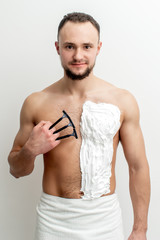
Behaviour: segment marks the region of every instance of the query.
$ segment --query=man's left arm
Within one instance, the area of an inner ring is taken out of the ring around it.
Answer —
[[[144,142],[139,122],[139,110],[136,102],[133,96],[127,93],[127,102],[125,98],[124,119],[120,131],[120,138],[123,148],[126,159],[128,163],[129,169],[129,180],[130,194],[132,202],[134,215],[134,223],[132,232],[128,240],[146,240],[148,210],[150,198],[150,185],[149,168],[146,156]]]

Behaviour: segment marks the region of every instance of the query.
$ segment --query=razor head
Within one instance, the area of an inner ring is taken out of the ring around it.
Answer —
[[[68,118],[70,123],[71,123],[72,127],[75,128],[75,127],[71,119],[67,113],[63,110],[63,112],[66,118],[67,117]]]
[[[67,128],[68,127],[72,127],[73,129],[73,133],[71,134],[66,135],[58,137],[56,140],[58,140],[70,137],[70,136],[74,136],[77,140],[78,138],[78,136],[76,131],[75,126],[69,115],[66,113],[67,112],[63,110],[63,116],[60,118],[54,123],[49,127],[49,130],[55,126],[57,124],[64,118],[68,118],[69,122],[68,124],[62,127],[54,132],[52,133],[54,134],[59,132]]]
[[[73,130],[74,135],[72,136],[75,136],[76,139],[78,139],[78,136],[76,131],[74,127]]]
[[[66,138],[73,136],[77,139],[78,139],[78,138],[75,128],[73,128],[73,133],[71,134],[66,135],[58,137],[56,140],[58,140]]]

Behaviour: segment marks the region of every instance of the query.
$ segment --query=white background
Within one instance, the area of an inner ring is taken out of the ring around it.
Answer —
[[[0,79],[1,83],[0,92],[0,182],[0,239],[7,240],[32,240],[34,235],[35,219],[36,214],[35,209],[36,205],[41,193],[41,182],[43,169],[42,158],[41,156],[37,158],[34,172],[25,178],[15,179],[9,174],[9,169],[7,161],[7,157],[19,127],[19,115],[22,104],[25,98],[34,91],[38,91],[51,84],[62,77],[63,72],[61,68],[60,62],[54,47],[54,42],[56,38],[58,24],[64,15],[69,12],[78,11],[89,13],[101,24],[101,38],[103,45],[95,69],[95,74],[121,88],[128,89],[136,98],[140,107],[141,117],[141,125],[145,140],[147,154],[150,167],[152,190],[151,201],[149,213],[149,221],[148,240],[158,240],[160,236],[159,218],[160,218],[160,189],[159,185],[160,177],[159,137],[160,131],[160,50],[160,2],[155,0],[136,0],[132,1],[128,0],[107,0],[91,1],[83,0],[79,1],[71,0],[62,1],[46,0],[0,0]],[[122,208],[125,232],[125,240],[131,231],[133,218],[130,198],[128,188],[128,168],[120,146],[117,156],[117,190]]]

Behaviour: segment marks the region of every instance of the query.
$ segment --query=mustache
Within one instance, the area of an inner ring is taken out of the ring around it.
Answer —
[[[79,60],[81,61],[75,60],[68,63],[71,64],[77,64],[75,63],[82,64],[80,63],[84,64],[88,64],[88,61],[84,60]]]

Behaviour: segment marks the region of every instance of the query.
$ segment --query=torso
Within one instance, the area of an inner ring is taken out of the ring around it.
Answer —
[[[70,198],[80,198],[83,196],[83,192],[81,192],[81,181],[82,179],[80,165],[80,153],[82,141],[80,130],[80,124],[82,112],[83,104],[88,100],[93,102],[98,103],[102,102],[108,104],[112,104],[118,107],[121,113],[120,120],[120,124],[122,124],[123,118],[123,111],[118,100],[118,96],[119,90],[116,88],[107,84],[107,83],[102,82],[102,87],[94,92],[89,94],[84,98],[80,100],[74,100],[70,97],[65,96],[58,91],[58,84],[55,84],[40,93],[38,93],[39,103],[36,109],[34,119],[35,124],[38,124],[41,120],[54,122],[58,119],[63,115],[62,111],[65,110],[71,118],[75,126],[78,135],[78,139],[75,139],[73,136],[62,140],[60,144],[55,148],[49,152],[44,155],[44,164],[43,187],[43,191],[48,194],[61,197]],[[104,195],[112,194],[115,190],[115,170],[116,152],[119,141],[119,132],[118,130],[113,139],[113,154],[110,183],[110,192]],[[69,122],[67,120],[66,118],[59,123],[55,126],[57,130],[62,127]],[[73,128],[69,127],[61,132],[61,136],[71,133]]]

